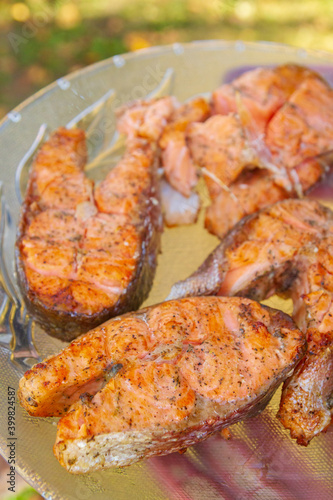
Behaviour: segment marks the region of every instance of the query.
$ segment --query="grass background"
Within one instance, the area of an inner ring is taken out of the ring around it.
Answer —
[[[235,0],[47,0],[30,0],[23,2],[1,0],[0,5],[0,118],[21,101],[57,78],[79,68],[117,54],[155,45],[209,38],[246,41],[263,40],[283,42],[301,47],[333,50],[333,0],[327,0]]]

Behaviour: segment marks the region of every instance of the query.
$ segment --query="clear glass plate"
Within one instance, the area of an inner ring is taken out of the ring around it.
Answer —
[[[26,315],[16,282],[14,267],[14,246],[21,199],[25,188],[31,155],[49,132],[62,125],[72,126],[76,124],[86,129],[88,134],[89,158],[87,173],[96,180],[101,179],[117,160],[122,150],[122,143],[115,132],[114,109],[127,101],[152,95],[174,94],[181,102],[195,95],[207,95],[219,85],[247,67],[292,62],[315,67],[333,84],[333,55],[297,49],[278,44],[213,41],[201,41],[188,44],[158,47],[112,58],[60,79],[20,105],[0,123],[0,176],[2,183],[0,276],[3,290],[0,294],[0,453],[9,458],[11,437],[8,428],[8,386],[17,389],[20,376],[32,363],[60,350],[64,345],[34,325]],[[233,426],[231,440],[227,441],[218,436],[192,447],[183,455],[176,454],[151,459],[125,469],[109,470],[84,476],[72,476],[59,465],[52,452],[56,431],[56,419],[31,418],[16,402],[15,452],[16,470],[46,498],[79,500],[122,499],[231,499],[235,500],[326,499],[332,498],[333,467],[331,458],[333,449],[333,428],[313,440],[308,448],[297,446],[275,417],[279,400],[279,392],[260,416]],[[196,225],[165,230],[156,278],[146,305],[162,301],[168,294],[173,283],[194,271],[219,241],[204,230],[201,216]],[[290,313],[290,304],[273,297],[268,303]],[[330,203],[330,191],[326,196],[326,203]]]

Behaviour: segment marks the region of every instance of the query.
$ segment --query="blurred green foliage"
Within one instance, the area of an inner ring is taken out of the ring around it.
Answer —
[[[29,487],[25,488],[20,492],[14,495],[7,496],[3,499],[5,500],[42,500],[42,497],[38,494],[37,494],[33,488]]]
[[[59,77],[79,68],[119,53],[154,45],[210,38],[277,41],[307,48],[333,49],[333,2],[329,0],[256,0],[139,0],[30,0],[24,1],[2,0],[0,4],[0,27],[2,35],[0,42],[0,117],[37,90]]]

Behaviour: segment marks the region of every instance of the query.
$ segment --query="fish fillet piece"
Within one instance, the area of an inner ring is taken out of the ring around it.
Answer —
[[[128,142],[130,142],[134,139],[139,138],[143,138],[149,141],[155,142],[159,139],[173,112],[177,102],[175,98],[170,96],[148,100],[136,100],[124,105],[116,111],[117,121],[117,128],[120,133],[126,135]]]
[[[79,203],[92,200],[92,182],[85,177],[83,170],[87,156],[84,131],[78,130],[67,130],[61,127],[59,131],[52,135],[47,143],[43,145],[36,157],[29,181],[28,194],[31,198],[43,208],[48,209],[68,210],[75,209]]]
[[[333,120],[333,91],[325,82],[314,77],[305,80],[290,97],[283,107],[279,109],[270,121],[267,127],[266,142],[273,156],[273,161],[288,168],[294,168],[304,160],[316,156],[333,149],[333,134],[332,130]]]
[[[222,239],[232,227],[238,223],[244,216],[255,212],[267,205],[267,193],[269,193],[269,201],[273,203],[287,198],[291,195],[285,189],[277,184],[268,170],[257,170],[251,171],[244,171],[234,183],[230,186],[228,191],[222,190],[206,210],[205,219],[205,226],[208,231]]]
[[[161,203],[164,223],[169,227],[196,223],[201,204],[199,195],[194,190],[189,197],[183,196],[180,192],[172,187],[165,179],[161,179],[160,184],[160,189]]]
[[[228,115],[230,113],[239,112],[239,103],[248,110],[254,120],[259,133],[264,133],[266,125],[278,109],[287,101],[289,97],[304,80],[310,77],[321,78],[308,68],[290,64],[272,68],[257,68],[246,72],[234,80],[229,84],[225,84],[213,92],[211,103],[212,109],[214,114]]]
[[[167,180],[173,188],[180,192],[184,197],[190,197],[198,181],[197,168],[193,161],[186,139],[186,132],[188,127],[195,122],[201,122],[208,118],[210,111],[209,105],[205,99],[199,97],[190,101],[175,109],[168,123],[165,127],[159,141],[159,145],[161,149],[161,162]]]
[[[198,166],[206,182],[212,202],[206,213],[205,227],[220,238],[242,217],[274,202],[292,197],[299,197],[321,179],[332,161],[332,140],[333,94],[327,83],[315,72],[305,67],[288,64],[274,68],[258,68],[246,72],[229,84],[223,85],[212,93],[210,108],[204,99],[198,97],[181,106],[174,98],[166,97],[145,101],[139,100],[121,108],[118,114],[118,130],[126,134],[128,142],[140,136],[158,144],[161,150],[160,159],[166,179],[172,187],[186,197],[191,197],[198,178]],[[167,212],[169,204],[165,206],[166,219],[175,220],[175,199],[170,216]],[[183,202],[179,199],[179,224],[183,221]],[[255,169],[248,186],[241,178]],[[258,173],[258,169],[264,170],[267,181]],[[267,197],[267,191],[272,192],[272,198]]]
[[[22,209],[16,248],[16,259],[19,281],[30,313],[48,332],[65,340],[70,340],[109,318],[138,307],[147,296],[153,279],[162,227],[157,170],[153,151],[149,143],[143,140],[132,141],[121,160],[96,188],[83,172],[86,159],[84,131],[59,128],[41,148],[37,155],[31,170],[26,196]]]
[[[333,392],[333,372],[332,368],[333,338],[333,289],[331,277],[333,273],[333,212],[313,200],[284,200],[242,220],[235,227],[193,275],[173,286],[169,299],[195,295],[219,294],[228,296],[239,295],[258,300],[262,300],[276,293],[291,297],[294,304],[294,318],[297,324],[307,334],[308,350],[294,374],[286,383],[283,390],[279,414],[279,418],[299,444],[307,445],[313,437],[325,430],[331,421],[333,414],[332,396]]]
[[[174,98],[166,97],[145,101],[137,100],[119,109],[117,113],[118,117],[117,126],[119,132],[126,135],[128,144],[136,138],[144,137],[153,144],[158,145],[160,154],[160,164],[163,169],[165,179],[174,190],[178,191],[182,197],[191,198],[190,203],[192,213],[195,205],[197,209],[192,217],[184,216],[184,200],[180,197],[173,196],[172,206],[166,202],[164,206],[165,219],[169,225],[187,224],[189,220],[196,220],[199,209],[199,203],[194,201],[198,197],[194,190],[198,180],[197,167],[194,163],[187,144],[186,131],[190,123],[203,121],[210,115],[210,107],[206,100],[200,97],[194,99],[182,105]],[[171,212],[167,212],[170,206]],[[176,205],[179,200],[179,207]]]
[[[244,216],[277,201],[292,197],[299,197],[321,179],[332,161],[332,127],[333,93],[329,86],[319,75],[308,69],[293,65],[286,65],[275,68],[259,68],[245,73],[231,83],[223,86],[214,92],[212,98],[212,108],[216,122],[221,124],[220,130],[216,126],[214,135],[210,129],[208,119],[203,125],[195,124],[193,136],[189,139],[193,147],[193,155],[196,161],[205,171],[205,177],[212,200],[212,205],[206,211],[206,226],[209,231],[222,238],[230,228]],[[264,169],[267,181],[257,172],[250,176],[249,186],[242,178],[253,168]],[[223,130],[223,121],[231,123],[231,116],[236,116],[238,121],[234,123],[232,128]],[[237,141],[237,137],[243,137],[243,142]],[[241,193],[239,188],[246,190]],[[273,196],[267,196],[267,191]]]
[[[19,395],[20,401],[30,414],[37,416],[63,415],[59,422],[54,452],[61,464],[73,473],[82,473],[108,467],[129,465],[144,457],[167,454],[191,445],[208,437],[217,430],[257,413],[263,409],[280,383],[292,372],[305,350],[305,337],[287,315],[247,299],[219,297],[196,297],[167,302],[113,319],[74,341],[60,353],[35,366],[20,380]]]
[[[187,136],[190,152],[194,162],[205,169],[204,177],[211,197],[214,198],[224,189],[221,185],[229,186],[236,179],[246,166],[250,164],[252,160],[252,154],[247,147],[245,133],[239,119],[238,115],[234,114],[230,114],[226,116],[219,115],[213,116],[203,123],[194,123],[188,127]]]
[[[206,209],[205,220],[205,226],[208,231],[222,239],[244,216],[249,215],[271,204],[293,197],[297,198],[300,194],[305,193],[317,183],[322,177],[329,163],[332,162],[333,155],[329,154],[325,154],[316,158],[306,159],[289,172],[293,185],[291,189],[287,189],[287,187],[280,182],[281,178],[277,177],[274,173],[266,169],[244,170],[239,176],[236,181],[231,184],[227,190],[221,190],[219,194],[213,199],[211,205]]]
[[[329,427],[332,420],[333,396],[333,339],[332,332],[324,333],[311,329],[307,333],[309,354],[299,364],[293,376],[284,384],[282,398],[278,417],[283,425],[290,430],[291,437],[296,439],[298,444],[307,446],[312,438]]]

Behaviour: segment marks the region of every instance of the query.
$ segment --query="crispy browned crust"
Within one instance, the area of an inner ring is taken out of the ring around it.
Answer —
[[[195,272],[187,278],[174,284],[168,297],[169,300],[196,295],[200,296],[205,295],[217,295],[229,269],[226,257],[226,252],[236,248],[247,240],[252,227],[256,225],[258,219],[262,213],[269,212],[270,208],[276,206],[274,204],[264,208],[258,212],[247,216],[242,219],[230,230],[222,241],[209,255]],[[274,272],[265,272],[256,277],[249,286],[241,290],[237,295],[260,301],[266,299],[268,291],[275,290],[283,295],[290,287],[298,275],[298,271],[295,267],[293,261],[287,261]],[[317,210],[318,214],[325,216],[329,222],[333,220],[333,213],[329,208],[317,203]],[[275,204],[280,206],[290,203],[290,200],[284,200]]]
[[[309,331],[308,336],[309,346],[308,353],[299,363],[293,375],[284,382],[279,411],[277,415],[284,427],[290,431],[291,438],[296,439],[299,445],[307,446],[314,437],[327,429],[333,418],[332,398],[333,394],[333,358],[332,335],[326,333],[322,334],[317,331]]]
[[[319,329],[309,328],[307,335],[309,346],[308,351],[296,369],[294,373],[284,384],[278,417],[283,425],[290,430],[291,437],[297,440],[297,443],[305,446],[317,435],[325,430],[332,420],[333,412],[332,404],[333,386],[333,340],[332,331],[322,333]],[[307,274],[307,269],[302,263],[302,252],[306,257],[306,252],[316,260],[320,240],[330,234],[330,225],[333,219],[333,213],[330,209],[310,200],[304,201],[296,201],[292,203],[311,203],[316,214],[323,218],[327,222],[309,244],[299,249],[292,258],[283,262],[275,269],[267,269],[253,277],[251,283],[239,290],[236,295],[247,297],[259,301],[265,299],[274,292],[282,296],[290,297],[291,293],[294,300],[296,292],[301,296],[302,292],[297,291],[297,286]],[[256,214],[250,215],[240,221],[204,262],[197,271],[188,278],[174,285],[169,298],[185,297],[194,293],[198,295],[208,295],[217,294],[229,270],[229,265],[226,256],[227,251],[231,251],[247,239],[251,229],[256,223],[261,213],[270,212],[269,207]],[[328,285],[331,281],[331,272],[323,267],[317,276],[323,279],[321,285],[330,295],[332,290]],[[303,326],[305,330],[311,322],[311,318],[305,317]],[[281,207],[289,205],[290,200],[277,203]],[[299,254],[301,258],[297,261]],[[325,275],[327,281],[325,285]]]
[[[197,395],[195,405],[194,416],[161,428],[153,423],[145,429],[130,429],[126,431],[95,435],[85,438],[79,436],[75,439],[66,438],[66,430],[62,421],[59,422],[57,438],[54,447],[54,452],[61,465],[65,467],[70,473],[79,474],[116,466],[128,466],[144,458],[164,455],[181,450],[206,439],[216,432],[230,425],[251,417],[263,411],[281,382],[289,375],[303,356],[306,348],[305,337],[297,330],[293,321],[289,316],[277,310],[263,306],[268,311],[271,318],[271,323],[269,328],[271,335],[278,336],[282,328],[298,339],[297,347],[294,347],[292,359],[280,371],[275,373],[269,382],[260,392],[241,402],[214,402]],[[146,313],[143,309],[139,314]]]
[[[108,319],[139,308],[143,301],[148,297],[154,278],[157,262],[157,257],[160,247],[160,232],[153,223],[149,221],[142,232],[141,248],[142,256],[136,269],[136,273],[127,290],[113,306],[98,313],[93,315],[77,314],[73,312],[61,311],[47,307],[43,303],[31,289],[24,271],[24,265],[20,257],[18,246],[15,252],[18,283],[23,294],[27,309],[29,313],[40,325],[48,334],[67,342],[71,341],[79,335],[86,332],[104,322]]]
[[[220,412],[216,405],[212,405],[210,411],[205,418],[203,417],[199,425],[194,425],[184,428],[177,424],[163,428],[149,428],[142,431],[133,431],[105,434],[94,437],[88,441],[84,440],[73,440],[65,442],[57,438],[53,451],[60,464],[73,474],[82,474],[112,467],[123,467],[131,465],[141,460],[156,456],[161,456],[180,451],[207,439],[215,433],[236,423],[255,416],[265,409],[283,379],[287,375],[289,367],[272,384],[266,393],[260,395],[249,403],[238,409],[226,408]],[[220,415],[216,416],[219,411]]]
[[[22,259],[21,242],[31,217],[40,211],[34,192],[34,176],[30,173],[25,199],[22,205],[15,249],[15,259],[18,282],[29,314],[34,318],[47,333],[64,341],[71,341],[79,335],[86,332],[110,318],[139,308],[142,302],[147,298],[153,282],[157,263],[157,258],[160,248],[160,238],[163,226],[162,225],[160,203],[156,203],[159,199],[159,184],[155,164],[150,168],[151,182],[149,188],[143,192],[143,196],[147,199],[146,210],[138,224],[138,231],[140,242],[140,254],[133,278],[126,290],[112,307],[106,308],[99,312],[91,315],[61,310],[57,307],[62,298],[54,296],[54,307],[47,306],[31,288],[25,272],[24,260]],[[76,131],[79,135],[78,146],[73,153],[76,157],[77,164],[82,168],[86,162],[86,154],[85,135],[83,131]],[[61,140],[70,141],[71,132],[61,128],[56,134],[61,135]]]

